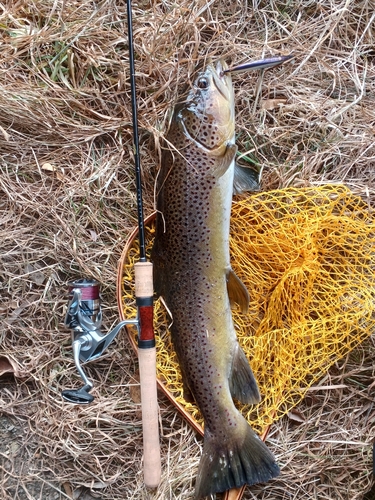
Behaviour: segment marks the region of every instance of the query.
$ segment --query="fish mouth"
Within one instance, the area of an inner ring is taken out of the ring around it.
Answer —
[[[224,60],[219,60],[216,65],[216,69],[212,64],[212,73],[213,81],[217,89],[220,93],[229,103],[232,99],[232,92],[233,94],[232,88],[231,79],[228,74],[223,73],[228,67]]]

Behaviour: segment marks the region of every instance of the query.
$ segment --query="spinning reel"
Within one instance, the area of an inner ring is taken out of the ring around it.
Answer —
[[[70,299],[65,319],[65,326],[72,331],[72,342],[74,361],[76,367],[84,383],[83,387],[79,389],[71,389],[62,391],[62,397],[68,402],[76,404],[89,404],[94,400],[94,396],[89,393],[93,387],[93,383],[89,381],[82,368],[81,363],[93,360],[99,358],[115,338],[123,326],[128,325],[134,325],[138,328],[138,319],[121,321],[111,332],[105,334],[101,333],[102,314],[100,302],[99,287],[99,282],[95,280],[85,279],[80,279],[73,282],[69,283],[69,297]]]

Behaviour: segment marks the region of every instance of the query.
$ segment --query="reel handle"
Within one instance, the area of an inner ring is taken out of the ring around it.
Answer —
[[[94,399],[94,395],[88,394],[92,387],[91,383],[90,385],[86,385],[79,389],[63,390],[61,394],[64,400],[70,403],[75,404],[87,404],[91,403]]]

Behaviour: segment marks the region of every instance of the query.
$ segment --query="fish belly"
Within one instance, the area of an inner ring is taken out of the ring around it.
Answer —
[[[180,258],[189,264],[180,275],[178,286],[167,299],[167,303],[173,315],[172,338],[187,386],[192,393],[202,413],[206,423],[223,418],[223,408],[232,402],[229,390],[229,379],[234,351],[237,341],[233,325],[226,281],[226,271],[229,266],[229,225],[232,194],[231,189],[233,178],[233,166],[231,165],[223,176],[211,187],[205,207],[193,214],[193,210],[187,210],[192,214],[186,227],[188,236],[186,240],[187,244],[179,253]],[[202,197],[206,196],[207,190],[202,189]],[[191,193],[192,200],[195,194]]]

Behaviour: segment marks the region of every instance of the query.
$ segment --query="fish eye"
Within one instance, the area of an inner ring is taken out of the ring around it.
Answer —
[[[203,89],[207,89],[209,86],[209,82],[207,78],[203,77],[202,77],[198,79],[197,84],[198,88]]]

